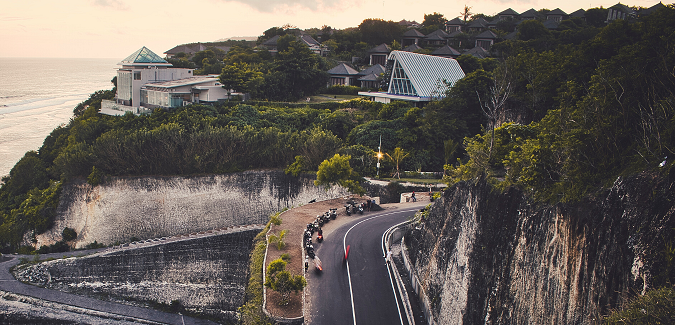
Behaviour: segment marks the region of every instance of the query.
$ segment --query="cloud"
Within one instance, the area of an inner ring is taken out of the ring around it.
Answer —
[[[276,10],[286,10],[290,8],[295,8],[308,9],[315,12],[319,11],[334,10],[339,6],[343,8],[347,4],[352,1],[328,0],[250,0],[227,0],[223,2],[238,2],[249,6],[261,12],[273,12]]]
[[[118,10],[128,10],[129,8],[123,1],[119,0],[91,0],[92,3],[96,6],[98,6],[106,8],[110,8]]]
[[[0,21],[13,21],[28,20],[32,18],[29,18],[25,17],[7,16],[2,16],[1,18],[0,16]]]

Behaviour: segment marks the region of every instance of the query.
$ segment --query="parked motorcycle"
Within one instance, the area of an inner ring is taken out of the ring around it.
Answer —
[[[331,219],[329,214],[330,213],[326,212],[322,215],[322,217],[324,221],[324,223],[328,223]]]
[[[346,206],[345,204],[346,214],[348,216],[352,215],[351,214],[351,204],[347,204]]]
[[[364,212],[364,210],[363,203],[359,203],[361,204],[358,204],[357,211],[358,209],[359,214],[363,214]]]
[[[322,242],[323,240],[323,234],[322,229],[319,229],[318,232],[317,238],[317,242]]]
[[[337,208],[330,208],[329,211],[329,215],[331,219],[335,220],[337,216]]]
[[[324,220],[322,215],[318,215],[315,222],[317,223],[319,227],[322,227],[324,224]]]

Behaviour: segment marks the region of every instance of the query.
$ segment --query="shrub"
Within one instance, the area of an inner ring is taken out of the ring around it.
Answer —
[[[325,91],[326,94],[341,95],[358,95],[358,93],[361,89],[360,87],[354,86],[349,86],[337,85],[335,86],[327,87]]]
[[[73,240],[77,238],[77,234],[75,230],[71,228],[65,227],[62,232],[62,237],[65,242]]]

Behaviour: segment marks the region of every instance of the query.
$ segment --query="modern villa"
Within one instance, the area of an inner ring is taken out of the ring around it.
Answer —
[[[222,87],[218,80],[218,76],[211,75],[207,76],[193,76],[193,69],[181,68],[173,68],[172,65],[147,48],[143,47],[117,64],[121,66],[117,74],[117,91],[115,99],[111,101],[106,100],[102,102],[101,113],[109,115],[122,115],[129,111],[135,114],[147,112],[155,108],[174,108],[194,103],[215,102],[228,98],[228,91]]]
[[[455,82],[465,76],[463,71],[456,59],[401,51],[392,51],[389,55],[388,59],[392,68],[388,92],[361,92],[357,94],[369,97],[378,102],[388,103],[395,100],[409,101],[421,105],[434,99],[443,98],[448,88],[453,86]]]

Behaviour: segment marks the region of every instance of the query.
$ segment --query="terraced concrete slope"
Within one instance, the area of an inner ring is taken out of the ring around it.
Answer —
[[[15,274],[17,279],[51,289],[108,300],[143,305],[164,304],[178,310],[185,309],[215,317],[223,321],[234,321],[236,309],[243,304],[248,275],[249,256],[253,238],[261,231],[262,225],[197,234],[176,238],[163,238],[119,246],[90,256],[49,261],[21,268]]]

